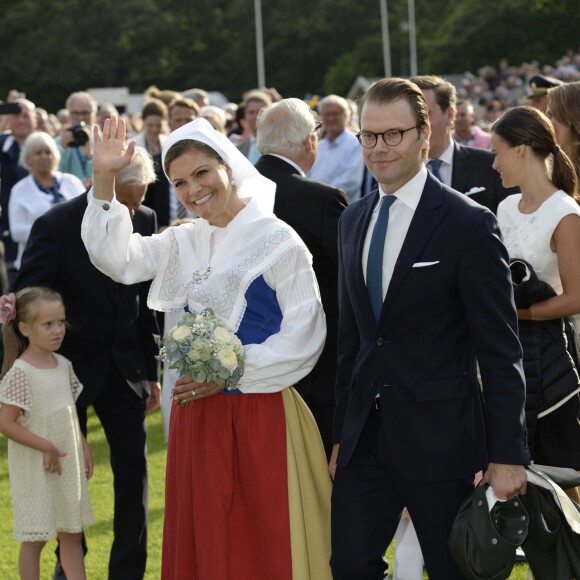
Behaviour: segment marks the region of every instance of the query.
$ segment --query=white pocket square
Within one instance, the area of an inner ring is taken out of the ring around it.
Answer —
[[[418,268],[432,266],[440,263],[440,261],[432,261],[428,262],[418,262],[413,264],[412,268]]]
[[[467,196],[473,195],[480,192],[485,191],[486,188],[484,187],[473,187],[467,192],[465,192],[465,195],[469,195]]]

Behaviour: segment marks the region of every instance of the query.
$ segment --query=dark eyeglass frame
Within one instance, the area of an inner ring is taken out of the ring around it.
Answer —
[[[316,121],[315,124],[314,128],[312,132],[314,133],[318,133],[318,132],[322,127],[323,123],[320,121]]]
[[[385,144],[392,147],[400,145],[404,137],[405,133],[413,129],[419,129],[421,125],[417,125],[403,130],[395,129],[389,129],[383,132],[377,133],[369,131],[359,131],[356,136],[361,146],[365,148],[372,148],[376,147],[378,141],[378,137],[381,136]],[[372,145],[368,144],[367,145],[363,144],[362,134],[372,136],[374,137],[374,142]],[[392,139],[390,143],[385,136],[390,133],[390,134],[398,136]]]

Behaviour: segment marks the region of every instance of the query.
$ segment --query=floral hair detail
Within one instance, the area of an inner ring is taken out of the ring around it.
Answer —
[[[14,293],[9,293],[11,294],[0,296],[0,323],[4,324],[8,324],[13,321],[16,317],[16,298]]]

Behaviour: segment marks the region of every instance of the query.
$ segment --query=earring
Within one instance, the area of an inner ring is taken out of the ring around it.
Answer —
[[[230,185],[233,187],[235,187],[235,181],[233,177],[234,176],[230,176]]]

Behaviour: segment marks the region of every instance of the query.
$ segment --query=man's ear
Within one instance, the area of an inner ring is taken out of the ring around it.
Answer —
[[[446,112],[448,123],[451,126],[455,124],[455,122],[457,111],[455,106],[450,105],[447,110]]]
[[[311,133],[305,142],[305,150],[310,153],[310,152],[314,151],[315,147],[316,147],[315,142],[318,138],[315,133]]]

